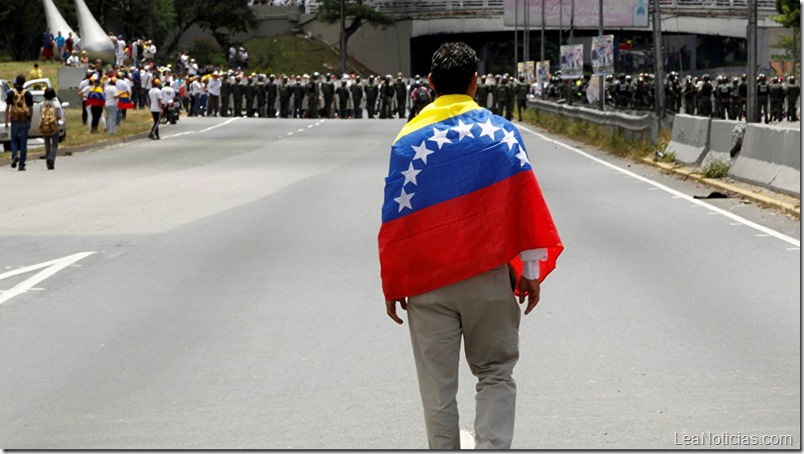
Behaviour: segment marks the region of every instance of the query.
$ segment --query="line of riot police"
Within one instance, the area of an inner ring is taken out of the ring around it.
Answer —
[[[249,75],[231,70],[223,74],[220,90],[220,108],[218,115],[222,117],[303,118],[364,118],[363,113],[370,119],[406,118],[406,114],[417,112],[434,99],[435,94],[419,76],[406,81],[399,72],[395,81],[390,74],[383,77],[370,76],[364,81],[360,76],[344,74],[339,80],[335,74],[321,74],[316,72],[311,75],[269,75],[253,73]]]
[[[746,118],[748,89],[747,76],[729,78],[724,75],[719,75],[713,83],[709,75],[704,75],[700,78],[688,76],[682,81],[677,72],[670,72],[665,79],[663,86],[667,111],[671,113],[678,113],[724,119],[741,120]],[[793,76],[789,76],[786,81],[781,77],[772,77],[769,82],[765,74],[760,74],[754,87],[757,95],[757,117],[766,123],[777,121],[798,121],[797,106],[800,96],[800,88]],[[642,73],[635,78],[628,74],[606,75],[605,91],[607,104],[618,109],[647,110],[654,110],[656,85],[653,74]],[[588,74],[582,79],[566,80],[561,78],[559,71],[550,79],[544,91],[544,98],[572,104],[573,102],[588,103],[585,94],[589,79]]]

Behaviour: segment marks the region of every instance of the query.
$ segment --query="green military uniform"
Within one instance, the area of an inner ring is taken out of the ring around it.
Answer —
[[[232,87],[233,101],[233,108],[234,116],[238,117],[242,116],[242,111],[245,86],[241,84],[240,78],[236,78],[234,83]]]
[[[515,94],[517,113],[518,118],[521,123],[522,120],[522,111],[527,109],[527,96],[529,92],[530,87],[527,82],[524,81],[524,76],[520,76],[519,80],[516,84],[515,89]]]
[[[290,99],[292,95],[292,88],[288,82],[288,78],[283,78],[282,83],[278,86],[279,100],[280,105],[279,110],[279,114],[281,118],[288,118],[289,115]]]
[[[220,117],[229,117],[229,101],[231,89],[231,85],[229,81],[229,77],[223,77],[221,85],[221,94]]]
[[[366,103],[367,114],[369,119],[374,119],[376,112],[376,105],[379,92],[379,88],[375,81],[373,76],[370,76],[368,80],[367,86],[365,87]]]

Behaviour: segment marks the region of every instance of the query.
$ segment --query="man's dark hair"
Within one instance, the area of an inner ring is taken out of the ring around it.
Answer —
[[[475,51],[465,43],[459,42],[449,42],[441,45],[433,55],[431,65],[432,82],[436,91],[439,95],[458,94],[466,94],[473,76],[477,72],[478,58]]]
[[[25,84],[26,80],[25,76],[21,74],[17,76],[15,81],[15,85],[21,88]]]

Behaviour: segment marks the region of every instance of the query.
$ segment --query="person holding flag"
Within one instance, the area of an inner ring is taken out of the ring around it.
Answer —
[[[473,100],[477,87],[477,55],[473,49],[463,43],[444,43],[433,55],[429,81],[438,97],[403,128],[392,145],[382,213],[382,224],[378,237],[382,283],[387,315],[398,324],[404,323],[397,313],[397,304],[406,309],[430,449],[460,449],[457,401],[459,355],[463,337],[466,359],[477,380],[475,435],[477,449],[507,449],[512,443],[516,394],[512,371],[518,359],[520,313],[514,292],[518,292],[520,306],[527,297],[526,316],[540,301],[540,284],[554,268],[563,247],[536,179],[520,134],[512,123],[480,106]]]

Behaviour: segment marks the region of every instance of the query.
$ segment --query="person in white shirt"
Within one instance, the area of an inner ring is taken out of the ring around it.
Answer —
[[[86,104],[88,95],[92,87],[90,79],[93,73],[92,71],[88,71],[85,79],[80,82],[78,89],[82,99],[82,125],[85,126],[87,125],[89,108]]]
[[[116,134],[116,123],[118,107],[117,106],[119,95],[116,85],[117,81],[115,77],[112,77],[105,86],[104,91],[106,115],[106,132],[109,134]]]
[[[163,98],[161,89],[161,82],[157,79],[153,79],[153,87],[149,91],[150,109],[154,122],[150,133],[148,137],[153,140],[160,140],[158,127],[163,111],[162,100]]]
[[[153,86],[153,81],[154,77],[150,70],[146,67],[140,71],[141,89],[140,95],[141,97],[140,105],[145,106],[149,99],[148,93]]]
[[[156,46],[151,42],[153,41],[148,40],[144,49],[143,54],[143,63],[153,62],[157,51]]]
[[[195,59],[191,59],[189,64],[188,71],[188,75],[191,76],[197,76],[198,74],[199,69]]]
[[[118,35],[117,40],[117,46],[115,56],[115,62],[117,66],[121,67],[124,65],[125,55],[126,44],[124,40],[122,35]]]
[[[72,51],[70,56],[66,59],[65,65],[71,67],[75,67],[79,65],[79,60],[76,51]]]
[[[120,96],[126,95],[131,101],[132,91],[130,79],[123,74],[117,80],[116,87]],[[126,118],[126,114],[127,108],[121,108],[118,106],[116,121],[116,125],[119,125],[121,120]]]
[[[219,108],[219,103],[221,92],[221,87],[222,83],[220,79],[220,75],[217,71],[212,74],[210,79],[208,79],[208,86],[207,84],[209,99],[207,112],[207,116],[217,116]]]

